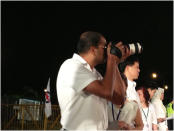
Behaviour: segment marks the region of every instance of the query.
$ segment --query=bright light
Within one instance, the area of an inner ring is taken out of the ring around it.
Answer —
[[[152,73],[152,78],[155,79],[157,78],[157,73]]]
[[[168,88],[167,84],[166,86],[165,84],[164,89],[167,90]]]
[[[47,89],[44,89],[44,92],[47,92]]]

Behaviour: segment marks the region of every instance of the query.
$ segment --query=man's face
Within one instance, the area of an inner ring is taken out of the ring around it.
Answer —
[[[139,62],[134,62],[134,64],[132,65],[128,65],[127,67],[127,71],[130,79],[134,80],[138,79],[139,73],[140,71],[139,66]]]
[[[104,63],[105,57],[106,43],[107,45],[106,41],[107,40],[103,37],[102,36],[99,42],[99,45],[98,46],[95,54],[96,56],[96,60],[98,64]]]
[[[146,90],[148,90],[150,97],[151,100],[154,95],[156,91],[156,89],[153,89],[153,90],[149,88]]]

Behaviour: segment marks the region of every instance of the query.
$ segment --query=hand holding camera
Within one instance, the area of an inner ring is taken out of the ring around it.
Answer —
[[[121,59],[121,61],[125,59],[129,56],[131,55],[138,54],[142,53],[143,49],[139,42],[128,44],[126,45],[121,42],[116,43],[112,42],[111,47],[110,53],[116,56],[120,59]]]
[[[125,47],[121,41],[116,43],[111,42],[108,44],[107,53],[107,58],[112,57],[115,59],[116,59],[117,62],[115,63],[119,63],[125,59],[129,56],[130,56],[130,52],[128,48],[126,46]]]

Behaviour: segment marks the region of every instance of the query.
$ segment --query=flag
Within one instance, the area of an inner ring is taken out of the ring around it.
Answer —
[[[51,117],[52,112],[51,109],[51,105],[50,92],[50,77],[48,80],[47,88],[45,90],[45,112],[47,119],[50,115]]]

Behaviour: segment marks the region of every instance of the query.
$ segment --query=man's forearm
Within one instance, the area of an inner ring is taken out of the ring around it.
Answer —
[[[113,93],[112,100],[114,104],[117,104],[122,105],[124,103],[125,99],[125,95],[126,91],[125,92],[126,89],[125,84],[124,84],[119,71],[118,66],[115,67],[115,72],[113,84],[112,83],[113,87],[112,86]]]
[[[114,79],[115,81],[115,76],[116,64],[117,66],[115,58],[113,57],[110,58],[108,58],[107,63],[106,72],[104,77],[102,81],[102,83],[106,89],[107,90],[109,99],[111,100],[112,96],[113,88],[112,90],[113,84]]]
[[[120,105],[124,103],[125,94],[125,90],[126,88],[121,77],[120,73],[118,69],[118,64],[117,60],[113,57],[114,58],[109,58],[107,62],[106,72],[103,80],[102,81],[102,82],[106,89],[107,87],[108,96],[107,96],[109,100],[113,102],[115,104]]]

